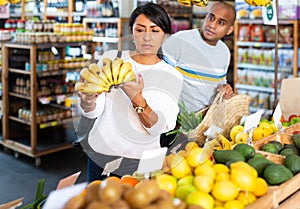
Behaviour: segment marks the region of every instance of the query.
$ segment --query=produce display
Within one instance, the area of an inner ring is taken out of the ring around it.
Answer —
[[[187,206],[184,202],[180,201],[174,201],[172,195],[166,191],[160,188],[158,183],[155,179],[147,180],[142,180],[138,182],[135,178],[126,176],[119,179],[116,177],[109,177],[103,181],[97,180],[92,182],[87,185],[86,189],[79,194],[73,197],[65,204],[64,209],[94,209],[98,208],[105,209],[172,209],[201,209],[201,207],[196,205]]]
[[[117,58],[113,61],[106,57],[103,61],[103,66],[101,70],[96,63],[90,64],[88,68],[83,68],[80,73],[80,76],[87,82],[77,82],[75,85],[75,90],[81,92],[92,93],[96,93],[109,92],[111,87],[120,85],[125,82],[136,81],[137,77],[135,72],[133,71],[132,66],[130,62],[124,62],[121,58]]]
[[[12,4],[16,4],[21,2],[21,0],[0,0],[0,6],[5,6],[9,3]]]

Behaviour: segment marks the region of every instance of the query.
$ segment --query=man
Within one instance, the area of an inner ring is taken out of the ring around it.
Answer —
[[[183,74],[184,78],[183,91],[182,89],[181,98],[184,102],[189,112],[196,112],[210,105],[218,91],[223,90],[225,91],[225,100],[233,96],[233,92],[231,86],[228,84],[226,79],[228,67],[230,62],[230,52],[225,43],[221,40],[224,36],[229,35],[233,32],[234,28],[233,27],[236,16],[235,9],[229,4],[225,2],[216,2],[211,8],[204,20],[202,27],[203,28],[180,31],[174,34],[163,44],[162,48],[165,59],[168,63],[174,66]]]

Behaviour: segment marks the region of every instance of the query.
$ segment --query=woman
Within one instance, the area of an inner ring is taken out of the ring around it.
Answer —
[[[122,51],[122,59],[126,62],[130,62],[137,75],[137,82],[130,82],[126,83],[120,88],[112,88],[109,93],[105,93],[90,95],[79,92],[80,100],[80,107],[85,120],[94,119],[92,127],[88,135],[88,139],[83,147],[89,156],[88,167],[88,182],[98,179],[102,179],[106,177],[103,173],[103,168],[107,168],[109,162],[115,162],[119,160],[120,164],[116,166],[113,175],[121,176],[127,174],[131,174],[137,170],[138,164],[143,151],[158,148],[160,148],[160,135],[171,130],[175,127],[177,115],[179,111],[178,106],[178,99],[181,92],[183,78],[181,74],[174,68],[161,59],[160,50],[161,45],[172,31],[171,23],[168,15],[164,9],[158,5],[153,3],[148,3],[138,7],[132,12],[129,22],[129,27],[132,34],[134,44],[136,49],[133,51]],[[114,59],[118,53],[115,49],[102,54],[102,58],[107,58]],[[98,65],[102,66],[102,60],[101,58]],[[82,128],[83,131],[88,131],[87,128]]]

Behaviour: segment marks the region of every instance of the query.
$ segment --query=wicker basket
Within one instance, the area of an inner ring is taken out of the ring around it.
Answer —
[[[222,133],[225,137],[229,137],[229,133],[233,126],[239,124],[242,117],[249,115],[249,111],[250,97],[247,95],[241,94],[235,95],[229,99],[224,99],[224,92],[219,92],[210,107],[206,113],[201,123],[193,130],[188,133],[187,136],[189,140],[197,142],[199,146],[203,146],[207,137],[203,134],[210,126],[214,125],[223,129]]]

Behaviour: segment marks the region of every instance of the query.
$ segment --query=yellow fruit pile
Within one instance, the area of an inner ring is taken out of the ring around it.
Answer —
[[[88,68],[83,68],[80,73],[80,76],[87,82],[77,82],[75,85],[75,90],[81,92],[92,93],[96,93],[109,92],[111,87],[119,85],[125,82],[136,81],[136,74],[133,70],[130,62],[124,62],[121,58],[117,58],[113,61],[107,58],[103,58],[103,66],[101,70],[96,64],[90,64]]]
[[[271,135],[278,131],[274,123],[272,122],[260,121],[262,122],[259,122],[258,126],[252,130],[252,141],[256,141]],[[240,125],[236,125],[231,129],[230,134],[230,139],[231,139],[233,144],[245,143],[246,144],[250,136],[248,132],[244,132],[244,126]]]
[[[272,5],[272,0],[245,0],[245,2],[252,6],[267,6]]]
[[[194,142],[189,142],[184,149],[176,154],[172,153],[167,156],[165,162],[163,169],[166,172],[156,177],[161,189],[165,189],[175,197],[179,198],[184,201],[187,205],[198,205],[205,209],[224,208],[232,209],[235,208],[244,208],[253,202],[259,197],[267,193],[268,186],[265,180],[259,177],[256,170],[245,162],[242,161],[231,163],[229,168],[223,164],[214,164],[212,160],[208,159],[204,162],[199,162],[203,148],[201,148]]]
[[[177,0],[177,2],[181,5],[190,7],[194,5],[198,6],[203,7],[207,6],[208,2],[208,0]]]

